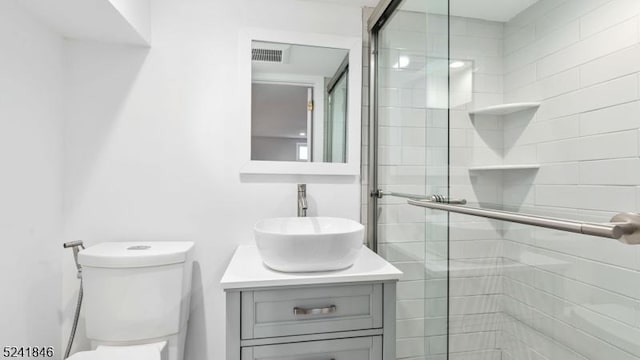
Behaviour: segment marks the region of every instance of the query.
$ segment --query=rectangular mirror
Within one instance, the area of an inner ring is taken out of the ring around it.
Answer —
[[[349,53],[348,49],[342,49],[282,43],[257,41],[252,40],[251,143],[251,160],[276,161],[327,162],[346,163]]]
[[[244,174],[356,175],[360,173],[362,73],[362,39],[358,37],[348,37],[325,34],[286,32],[264,29],[246,28],[241,34],[239,51],[241,93],[247,97],[247,108],[243,107],[247,120],[247,140],[251,140],[247,154],[247,162],[240,172]]]

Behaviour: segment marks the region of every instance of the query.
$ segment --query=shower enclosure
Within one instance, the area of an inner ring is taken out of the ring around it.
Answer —
[[[397,294],[397,358],[437,360],[636,360],[640,359],[640,249],[637,214],[640,210],[640,0],[382,0],[369,20],[369,85],[367,237],[370,246],[404,272]]]

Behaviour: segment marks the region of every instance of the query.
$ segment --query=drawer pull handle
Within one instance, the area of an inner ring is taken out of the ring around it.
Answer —
[[[336,305],[331,305],[327,307],[317,308],[312,308],[306,309],[304,308],[294,307],[293,311],[294,315],[321,315],[335,313],[337,309]]]

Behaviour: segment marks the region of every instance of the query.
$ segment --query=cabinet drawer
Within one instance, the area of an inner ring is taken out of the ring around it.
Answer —
[[[382,328],[382,284],[362,284],[360,285],[326,286],[270,290],[261,290],[242,292],[241,299],[242,314],[241,325],[241,331],[242,339],[249,339],[355,330],[378,328]]]
[[[374,336],[372,337],[352,338],[335,340],[319,341],[248,347],[242,348],[241,353],[241,360],[341,360],[382,360],[382,340],[380,336]]]

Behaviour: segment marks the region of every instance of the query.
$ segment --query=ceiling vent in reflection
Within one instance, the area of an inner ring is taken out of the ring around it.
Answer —
[[[252,61],[272,62],[276,62],[281,63],[283,56],[283,50],[265,49],[257,49],[253,48],[252,51]]]
[[[288,63],[290,45],[260,42],[255,42],[254,40],[252,47],[252,61],[262,62],[277,63]]]

